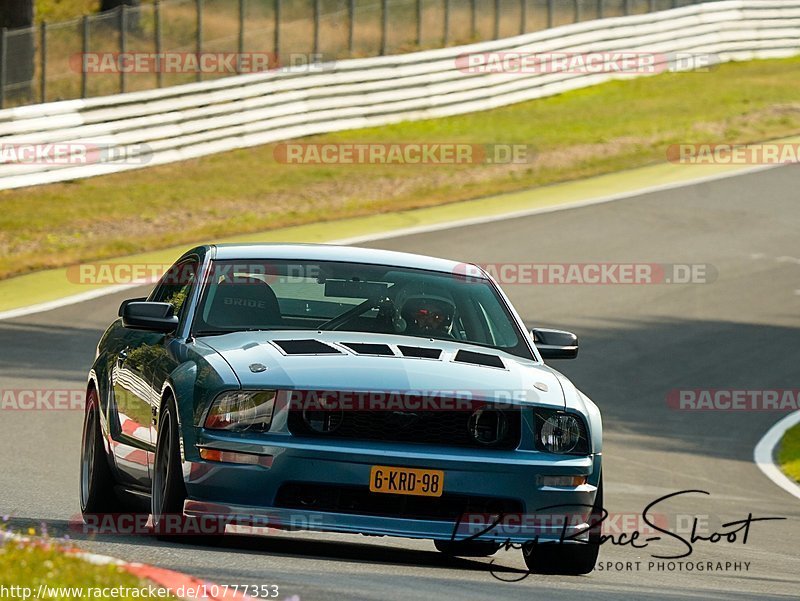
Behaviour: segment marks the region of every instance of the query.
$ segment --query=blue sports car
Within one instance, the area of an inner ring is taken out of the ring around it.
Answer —
[[[350,247],[278,245],[207,245],[187,251],[165,274],[148,297],[124,301],[117,318],[103,334],[88,379],[80,478],[80,500],[84,518],[127,512],[138,503],[149,502],[153,530],[164,537],[178,534],[170,527],[211,518],[229,524],[432,539],[439,551],[458,556],[490,556],[502,547],[520,547],[531,572],[577,574],[592,571],[598,555],[602,515],[601,424],[599,409],[564,376],[542,361],[577,356],[577,337],[565,331],[540,329],[528,331],[497,283],[477,266],[411,254]]]

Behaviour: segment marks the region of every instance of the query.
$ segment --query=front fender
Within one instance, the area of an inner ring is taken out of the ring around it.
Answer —
[[[206,347],[195,347],[190,342],[184,350],[184,360],[170,373],[164,384],[161,395],[162,405],[166,395],[171,394],[176,401],[182,461],[200,459],[196,446],[196,427],[212,401],[222,390],[239,389],[239,382],[231,368],[220,355]]]

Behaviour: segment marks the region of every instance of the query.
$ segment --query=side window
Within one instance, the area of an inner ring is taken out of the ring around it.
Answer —
[[[189,260],[172,266],[165,274],[162,279],[151,300],[157,302],[167,302],[172,304],[175,308],[176,315],[182,316],[183,308],[194,283],[197,275],[198,264],[196,260]]]

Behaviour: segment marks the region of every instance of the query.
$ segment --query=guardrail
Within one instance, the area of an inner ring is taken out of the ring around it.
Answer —
[[[675,64],[675,56],[715,56],[718,61],[790,56],[800,53],[800,0],[725,0],[659,12],[578,23],[500,40],[401,55],[349,60],[319,66],[317,71],[292,70],[245,75],[142,92],[19,107],[0,112],[0,190],[113,173],[321,133],[474,112],[547,96],[615,79],[637,76],[629,73],[553,71],[473,72],[463,67],[464,55],[483,53],[571,53],[639,52],[658,57],[653,70],[692,68],[694,64]],[[9,161],[17,148],[60,143],[66,160]]]

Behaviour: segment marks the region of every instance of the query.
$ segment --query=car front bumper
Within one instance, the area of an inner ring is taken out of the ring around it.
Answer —
[[[268,443],[243,437],[233,437],[197,430],[198,447],[238,453],[258,454],[263,460],[261,466],[201,460],[197,447],[185,449],[184,476],[188,495],[183,512],[190,516],[216,516],[232,523],[290,529],[448,540],[461,540],[480,534],[480,540],[520,543],[535,540],[564,540],[586,529],[585,522],[576,519],[576,514],[586,514],[594,503],[601,470],[601,455],[568,456],[521,450],[503,451],[357,441],[305,439],[288,436],[272,439]],[[445,519],[412,517],[365,511],[319,511],[312,507],[281,507],[275,505],[281,485],[297,483],[339,487],[362,491],[364,495],[385,495],[368,492],[370,472],[373,465],[444,470],[444,495],[442,501],[453,496],[489,499],[513,500],[521,513],[503,516],[477,514]],[[541,476],[586,476],[587,484],[568,487],[542,485]]]

